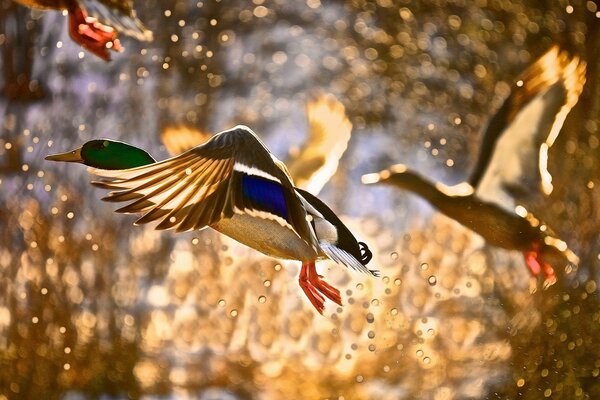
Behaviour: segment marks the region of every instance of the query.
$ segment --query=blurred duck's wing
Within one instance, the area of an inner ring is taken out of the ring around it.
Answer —
[[[178,155],[202,144],[209,140],[211,134],[207,132],[203,132],[192,127],[184,125],[170,125],[163,129],[161,135],[161,139],[168,153],[172,156]]]
[[[566,52],[560,52],[557,46],[554,46],[523,73],[518,79],[511,93],[495,116],[491,119],[484,134],[480,155],[469,183],[475,188],[478,196],[510,208],[514,207],[513,197],[517,194],[523,194],[540,184],[545,194],[552,192],[551,176],[547,169],[548,150],[552,145],[558,135],[568,113],[576,103],[584,85],[586,64],[577,57],[570,58]]]
[[[105,170],[89,168],[89,172],[102,178],[92,184],[112,190],[103,200],[114,202],[129,202],[116,212],[143,214],[136,224],[160,221],[155,229],[174,229],[181,231],[200,229],[237,214],[246,214],[259,218],[273,220],[293,231],[309,243],[313,243],[313,237],[306,219],[306,213],[290,181],[285,174],[274,162],[271,154],[259,139],[249,128],[239,126],[213,136],[209,141],[178,156],[155,164],[124,170]]]
[[[100,22],[113,28],[117,31],[141,41],[153,41],[153,32],[148,30],[136,16],[132,0],[76,0],[80,7],[86,12],[88,16],[95,18]]]
[[[313,194],[317,194],[333,175],[336,171],[341,157],[347,148],[351,135],[352,125],[346,116],[344,105],[331,96],[321,96],[317,100],[307,103],[307,114],[309,126],[309,136],[301,149],[291,156],[288,162],[289,173],[293,178],[297,187],[307,190]]]

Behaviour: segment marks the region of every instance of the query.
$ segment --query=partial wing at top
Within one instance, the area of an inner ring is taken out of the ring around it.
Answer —
[[[141,41],[153,41],[153,32],[148,30],[136,16],[132,0],[76,0],[81,8],[85,10],[88,15],[95,18],[102,23],[112,27],[119,32]]]
[[[95,185],[114,190],[102,200],[113,202],[129,202],[116,212],[143,214],[136,224],[158,221],[157,229],[175,229],[179,231],[202,229],[236,213],[260,214],[262,218],[272,219],[289,228],[311,243],[312,234],[306,218],[306,213],[297,197],[291,182],[283,171],[276,166],[270,153],[252,131],[245,127],[240,126],[213,136],[209,141],[178,156],[161,162],[126,170],[106,170],[90,168],[89,172],[102,178]]]
[[[212,134],[208,132],[203,132],[187,125],[169,125],[161,131],[161,139],[168,153],[172,156],[178,155],[204,143],[209,140]]]
[[[308,103],[307,108],[307,114],[309,125],[309,136],[301,150],[292,155],[287,164],[291,175],[294,179],[295,185],[316,195],[333,175],[336,171],[341,157],[347,148],[351,135],[352,125],[346,116],[344,106],[332,96],[321,96],[315,101]]]
[[[484,135],[479,158],[469,182],[476,190],[477,195],[485,200],[492,201],[507,207],[512,207],[514,192],[525,191],[541,182],[543,191],[548,195],[552,190],[551,177],[547,169],[547,153],[558,135],[568,113],[576,103],[585,83],[586,64],[577,57],[570,58],[566,52],[560,52],[558,47],[554,46],[523,73],[518,79],[511,93],[495,116],[490,121]]]

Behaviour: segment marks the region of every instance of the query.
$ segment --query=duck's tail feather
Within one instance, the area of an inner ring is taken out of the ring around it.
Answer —
[[[373,256],[372,252],[370,250],[366,244],[366,243],[362,242],[358,242],[361,254],[361,258],[360,260],[363,265],[364,265],[368,264],[371,260]]]
[[[319,244],[324,253],[331,259],[336,262],[358,271],[376,276],[379,276],[379,271],[375,270],[370,270],[352,255],[344,250],[330,243],[321,242]],[[365,255],[362,259],[369,259],[373,256],[364,243],[360,242],[365,246],[361,249],[366,249]]]

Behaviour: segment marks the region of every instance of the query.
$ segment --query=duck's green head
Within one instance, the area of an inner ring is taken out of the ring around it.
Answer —
[[[134,146],[121,142],[110,140],[99,140],[87,141],[82,147],[73,150],[69,152],[46,156],[45,160],[53,161],[74,162],[81,163],[95,168],[111,170],[132,168],[153,163],[156,161],[145,151]]]

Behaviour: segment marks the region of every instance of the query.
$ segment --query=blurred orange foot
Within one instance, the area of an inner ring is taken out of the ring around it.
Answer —
[[[538,277],[541,273],[545,277],[544,281],[543,286],[548,287],[556,283],[557,279],[555,272],[552,266],[540,259],[538,251],[538,246],[534,246],[532,250],[524,252],[525,260],[528,267],[530,271],[533,276]]]
[[[100,23],[94,18],[88,16],[79,6],[74,6],[69,9],[69,33],[73,40],[84,48],[106,61],[110,60],[109,50],[121,52],[123,49],[118,39],[116,30]]]
[[[314,260],[313,262],[303,263],[299,278],[299,283],[305,294],[312,304],[320,314],[323,314],[324,308],[324,296],[341,306],[342,305],[340,292],[335,288],[323,280],[321,276],[317,274]]]

